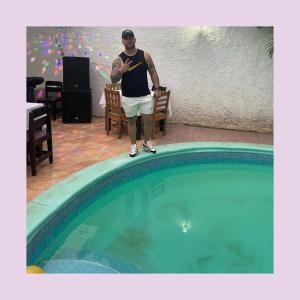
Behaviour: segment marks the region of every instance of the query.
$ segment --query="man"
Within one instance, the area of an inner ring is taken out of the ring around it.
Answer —
[[[136,40],[133,32],[127,29],[122,32],[122,42],[125,48],[123,52],[115,59],[112,65],[111,79],[112,83],[116,83],[122,79],[121,83],[122,91],[122,102],[121,104],[128,120],[128,132],[131,143],[129,155],[132,157],[136,156],[138,152],[138,148],[136,144],[136,121],[138,110],[141,114],[144,122],[144,141],[142,146],[145,151],[152,153],[156,153],[156,149],[152,145],[150,137],[151,137],[152,120],[151,116],[153,112],[153,100],[148,86],[147,71],[149,71],[153,85],[155,90],[154,97],[160,97],[159,84],[159,79],[152,58],[148,53],[136,48],[135,44]]]

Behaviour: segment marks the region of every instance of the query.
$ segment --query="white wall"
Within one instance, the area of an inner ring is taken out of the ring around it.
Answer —
[[[268,41],[268,29],[253,27],[202,27],[130,27],[135,33],[137,41],[137,47],[150,53],[156,66],[160,79],[161,85],[166,86],[171,90],[171,99],[173,115],[171,122],[191,124],[201,126],[268,132],[272,132],[273,122],[273,63],[266,54],[265,46]],[[105,84],[110,81],[109,77],[112,61],[123,49],[120,35],[124,28],[116,27],[27,27],[27,76],[41,76],[48,80],[62,80],[61,66],[55,66],[56,60],[62,58],[59,48],[54,45],[56,35],[57,42],[62,44],[64,55],[89,56],[91,61],[90,70],[93,104],[93,115],[103,115],[99,103]],[[44,60],[50,64],[41,75]],[[48,53],[48,40],[52,41],[52,52]],[[149,76],[149,86],[153,85]]]

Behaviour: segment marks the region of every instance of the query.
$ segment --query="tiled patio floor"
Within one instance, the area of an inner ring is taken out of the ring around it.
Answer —
[[[122,139],[118,139],[114,128],[108,137],[104,130],[104,117],[94,117],[91,124],[62,124],[61,118],[52,123],[54,155],[54,164],[49,164],[47,159],[37,166],[37,176],[31,176],[31,171],[29,165],[27,168],[27,201],[29,202],[39,194],[48,189],[54,184],[75,172],[90,165],[114,156],[128,151],[130,143],[125,129]],[[168,124],[166,137],[159,133],[156,140],[152,144],[159,145],[173,143],[197,141],[236,142],[240,142],[260,144],[273,144],[273,135],[269,134],[229,130],[205,128],[182,125]],[[141,145],[142,140],[136,144]]]

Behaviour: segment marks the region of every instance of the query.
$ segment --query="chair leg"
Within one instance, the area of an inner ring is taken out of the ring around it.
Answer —
[[[52,120],[54,120],[55,121],[57,117],[56,116],[56,103],[54,100],[51,106],[52,106]]]
[[[109,135],[109,133],[111,125],[111,119],[109,118],[107,118],[107,125],[106,130],[106,134]]]
[[[118,138],[121,139],[122,135],[122,126],[123,128],[122,122],[120,119],[118,122],[118,129],[119,133],[118,134]]]
[[[30,164],[31,168],[32,176],[36,176],[36,148],[34,144],[32,143],[31,142],[29,148]]]
[[[53,154],[52,143],[52,139],[47,139],[47,149],[49,153],[50,151],[49,159],[49,163],[52,164],[53,162]]]
[[[41,144],[42,145],[37,145],[35,148],[36,153],[36,157],[39,157],[43,155],[43,145]]]

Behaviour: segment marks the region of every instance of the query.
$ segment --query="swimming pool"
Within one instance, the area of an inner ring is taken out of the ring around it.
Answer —
[[[231,143],[186,143],[160,146],[156,155],[140,153],[135,159],[130,159],[127,154],[99,163],[74,174],[38,197],[28,204],[27,247],[27,265],[38,265],[44,268],[47,273],[273,273],[273,150],[272,146]]]

